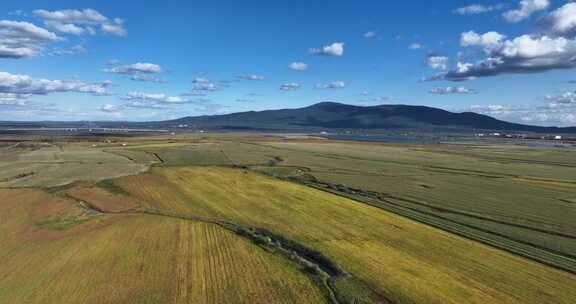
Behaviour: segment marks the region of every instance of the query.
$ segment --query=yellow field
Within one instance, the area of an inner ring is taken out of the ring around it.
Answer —
[[[143,214],[127,215],[94,214],[77,207],[74,201],[66,200],[35,189],[2,190],[0,197],[0,303],[321,303],[325,300],[313,283],[291,263],[280,257],[267,252],[233,233],[213,224]]]
[[[377,292],[399,303],[573,303],[576,298],[576,277],[572,275],[429,227],[360,203],[295,184],[280,181],[242,170],[212,167],[177,167],[173,168],[156,168],[146,174],[121,178],[115,183],[133,195],[146,208],[175,213],[223,219],[249,226],[262,227],[321,251],[357,277],[363,280]]]

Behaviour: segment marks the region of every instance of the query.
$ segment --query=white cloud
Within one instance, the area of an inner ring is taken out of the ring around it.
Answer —
[[[560,105],[572,105],[576,107],[576,92],[569,91],[556,95],[548,95],[544,98],[550,103],[549,105],[553,107],[556,107]]]
[[[85,33],[85,29],[81,27],[71,24],[63,23],[55,21],[46,21],[45,23],[46,27],[47,27],[56,31],[79,36]]]
[[[504,19],[509,22],[516,23],[524,20],[528,18],[533,14],[539,11],[547,9],[550,4],[550,0],[521,0],[519,3],[519,7],[516,9],[508,11],[503,14]]]
[[[475,105],[470,107],[470,111],[488,115],[512,121],[516,121],[533,124],[544,125],[549,125],[572,126],[576,125],[576,98],[576,92],[569,91],[556,94],[545,96],[543,105],[526,105],[518,106],[489,104],[491,105]]]
[[[415,50],[423,48],[423,45],[419,43],[412,43],[407,47],[410,49]]]
[[[544,20],[545,27],[547,31],[554,35],[574,35],[576,32],[576,3],[572,2],[566,4],[549,14]]]
[[[85,48],[82,44],[78,44],[70,48],[57,48],[51,49],[45,52],[48,55],[54,56],[71,55],[87,52]]]
[[[100,107],[100,111],[107,113],[115,113],[119,112],[119,107],[115,105],[111,104],[105,104]]]
[[[192,83],[206,83],[211,81],[207,78],[203,77],[195,77],[192,81]]]
[[[469,80],[474,78],[504,74],[512,74],[531,73],[557,69],[566,69],[576,67],[576,40],[569,39],[562,37],[552,37],[544,35],[524,35],[511,39],[505,39],[504,35],[492,31],[482,35],[472,32],[462,33],[461,42],[462,46],[478,46],[487,54],[485,58],[474,63],[466,62],[458,62],[456,68],[444,74],[427,78],[431,80],[451,80],[456,81]]]
[[[308,65],[306,63],[300,62],[294,62],[290,64],[289,63],[289,68],[293,70],[302,71],[304,71],[308,69]]]
[[[143,73],[150,74],[163,72],[161,66],[156,64],[150,63],[139,63],[141,62],[122,66],[115,67],[110,69],[103,70],[110,73],[125,74],[131,75],[136,74]]]
[[[45,43],[50,42],[57,41],[62,39],[54,33],[28,22],[4,20],[0,20],[0,58],[20,58],[36,56],[40,54]]]
[[[47,20],[53,20],[68,23],[77,23],[81,24],[92,23],[100,23],[107,22],[108,18],[104,16],[97,11],[92,9],[77,10],[69,9],[52,11],[42,10],[44,9],[33,10],[33,13],[38,16]]]
[[[375,38],[377,36],[377,32],[375,31],[368,31],[363,34],[363,37],[368,39]]]
[[[150,82],[160,83],[164,83],[164,81],[160,78],[152,76],[140,74],[136,74],[131,76],[130,79],[135,81]]]
[[[129,107],[138,108],[162,108],[166,106],[172,105],[176,105],[183,104],[189,101],[179,96],[172,96],[162,93],[152,93],[134,92],[130,92],[125,96],[121,98],[126,101],[125,106]]]
[[[86,33],[93,34],[94,30],[93,26],[100,26],[101,31],[106,34],[111,34],[117,36],[126,36],[127,32],[123,27],[124,20],[117,18],[111,19],[105,16],[93,9],[88,8],[82,10],[68,9],[51,11],[40,9],[33,11],[34,15],[44,19],[47,24],[50,23],[54,26],[54,29],[65,33],[71,33],[76,35],[80,35]],[[83,29],[81,31],[77,29]]]
[[[450,86],[448,87],[440,87],[432,88],[429,92],[429,93],[434,94],[444,95],[449,94],[477,94],[477,91],[473,89],[468,88],[461,86],[453,87],[455,86]]]
[[[481,35],[474,32],[475,31],[470,31],[461,34],[460,42],[461,46],[465,47],[472,46],[480,46],[489,52],[490,51],[501,46],[502,44],[502,40],[507,37],[497,32],[492,31]]]
[[[312,48],[309,50],[311,54],[317,55],[332,56],[338,57],[343,55],[344,51],[344,43],[339,42],[335,42],[330,45],[322,47],[323,48]]]
[[[244,75],[238,76],[239,79],[248,80],[250,80],[261,81],[265,79],[264,76],[252,74],[248,75]]]
[[[116,23],[107,23],[101,25],[101,28],[102,32],[113,35],[121,37],[127,36],[127,31],[124,29],[122,25],[123,21],[117,21],[121,19],[115,19],[118,20],[114,22]],[[116,22],[120,22],[118,23],[117,24]]]
[[[201,83],[196,83],[193,88],[193,91],[208,91],[212,92],[217,90],[218,89],[214,83],[210,82],[199,82]]]
[[[473,15],[485,13],[500,10],[504,8],[503,4],[490,5],[476,4],[471,4],[471,5],[460,7],[454,10],[454,13],[461,15]]]
[[[448,57],[444,56],[428,56],[427,60],[427,64],[429,68],[440,70],[446,70],[448,67],[448,61],[449,61]]]
[[[287,83],[283,84],[280,86],[280,90],[285,91],[294,91],[300,88],[300,85],[296,83],[292,82],[293,83]]]
[[[348,85],[343,81],[335,81],[330,83],[324,84],[317,84],[315,87],[318,89],[337,89],[344,88]]]
[[[13,74],[5,72],[0,72],[0,93],[15,94],[24,95],[28,94],[33,95],[45,95],[56,92],[70,92],[85,93],[100,96],[109,95],[107,90],[108,82],[98,83],[89,83],[78,80],[57,80],[35,79],[27,75]]]

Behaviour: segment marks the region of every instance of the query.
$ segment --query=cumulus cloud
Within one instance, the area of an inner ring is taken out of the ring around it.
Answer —
[[[308,65],[306,63],[300,62],[294,62],[290,64],[289,63],[289,68],[293,70],[300,71],[304,71],[308,69]]]
[[[461,46],[465,47],[472,46],[480,46],[484,48],[487,53],[499,47],[502,45],[502,40],[506,37],[498,32],[493,31],[485,33],[481,35],[473,31],[469,31],[461,34],[460,42]]]
[[[297,83],[291,82],[293,83],[287,83],[283,84],[280,86],[280,90],[285,91],[294,91],[300,88],[300,85]]]
[[[445,70],[448,68],[449,58],[445,56],[441,56],[433,55],[427,57],[427,64],[429,68],[440,70]]]
[[[330,45],[322,47],[323,48],[311,48],[309,51],[310,53],[315,55],[332,56],[338,57],[343,55],[344,51],[344,43],[340,42],[335,42]]]
[[[343,81],[334,81],[334,82],[323,84],[317,84],[315,87],[318,89],[337,89],[344,88],[348,85]]]
[[[101,25],[101,29],[104,33],[122,37],[127,36],[127,30],[124,29],[123,26],[124,21],[122,19],[116,18],[113,23],[106,23]]]
[[[517,9],[510,10],[504,13],[503,16],[505,20],[512,23],[516,23],[524,20],[528,18],[533,14],[539,11],[544,10],[548,8],[550,4],[550,0],[521,0]]]
[[[429,93],[434,94],[444,95],[449,94],[477,94],[477,91],[473,89],[468,88],[461,86],[450,86],[446,87],[436,87],[429,90]]]
[[[454,10],[454,13],[461,15],[473,15],[491,12],[500,10],[504,8],[503,4],[490,5],[476,4],[471,4],[471,5],[460,7]]]
[[[5,94],[14,94],[11,96],[19,96],[44,95],[57,92],[69,92],[84,93],[99,96],[110,95],[106,88],[111,83],[107,82],[97,83],[89,83],[78,80],[59,80],[35,79],[27,75],[13,74],[5,72],[0,72],[0,93]]]
[[[108,21],[108,18],[104,16],[97,11],[92,9],[76,10],[70,9],[51,11],[40,9],[32,11],[35,15],[47,20],[51,20],[68,23],[90,24],[95,23],[102,23]]]
[[[239,79],[248,80],[250,80],[261,81],[265,79],[264,76],[252,74],[248,74],[250,75],[242,75],[238,76]]]
[[[542,24],[544,25],[544,29],[550,34],[556,36],[574,36],[576,33],[576,3],[572,2],[566,4],[552,12],[542,20]]]
[[[489,32],[481,35],[474,32],[467,32],[462,34],[461,41],[462,46],[473,46],[478,47],[485,53],[486,57],[473,63],[469,62],[458,62],[455,69],[443,74],[426,78],[430,80],[443,80],[460,81],[473,79],[477,77],[482,77],[506,74],[512,74],[533,73],[556,69],[566,69],[576,67],[576,41],[562,37],[552,37],[545,35],[524,35],[511,39],[505,39],[505,36],[495,32]]]
[[[544,125],[576,126],[576,92],[570,91],[555,94],[551,94],[544,97],[543,104],[521,105],[499,105],[495,104],[483,105],[474,105],[470,107],[470,111],[488,115],[503,119],[533,124]]]
[[[126,36],[127,32],[123,27],[124,20],[117,18],[110,19],[94,9],[87,8],[82,10],[68,9],[51,11],[40,9],[33,11],[33,14],[45,20],[46,25],[57,31],[78,35],[86,33],[92,34],[96,32],[93,27],[100,27],[100,29],[103,33],[118,36]]]
[[[112,73],[123,74],[127,74],[132,75],[141,73],[150,74],[159,73],[163,71],[160,65],[149,63],[139,63],[141,62],[132,64],[120,66],[109,69],[105,69],[106,72]]]
[[[574,106],[576,107],[576,92],[568,91],[569,92],[565,92],[555,95],[548,95],[544,98],[549,102],[549,106],[554,107],[565,105],[569,105]]]
[[[28,22],[4,20],[0,20],[0,58],[12,58],[16,59],[20,58],[36,56],[40,54],[45,43],[62,40],[62,38],[52,32]]]
[[[68,24],[62,23],[55,21],[46,21],[45,23],[46,27],[59,32],[76,35],[78,36],[83,35],[86,31],[84,28],[77,26],[73,24]]]

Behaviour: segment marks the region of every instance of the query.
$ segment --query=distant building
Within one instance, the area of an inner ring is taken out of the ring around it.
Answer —
[[[562,136],[558,135],[554,136],[554,139],[557,140],[561,140],[562,138]]]

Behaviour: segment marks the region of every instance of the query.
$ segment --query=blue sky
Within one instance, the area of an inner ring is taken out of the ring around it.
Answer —
[[[576,125],[576,101],[574,69],[576,65],[576,4],[562,0],[481,1],[181,1],[174,3],[163,1],[146,1],[137,5],[130,1],[3,1],[0,6],[0,120],[153,120],[241,111],[300,107],[323,101],[333,101],[359,105],[396,104],[428,105],[454,111],[475,111],[506,120],[541,125]]]

